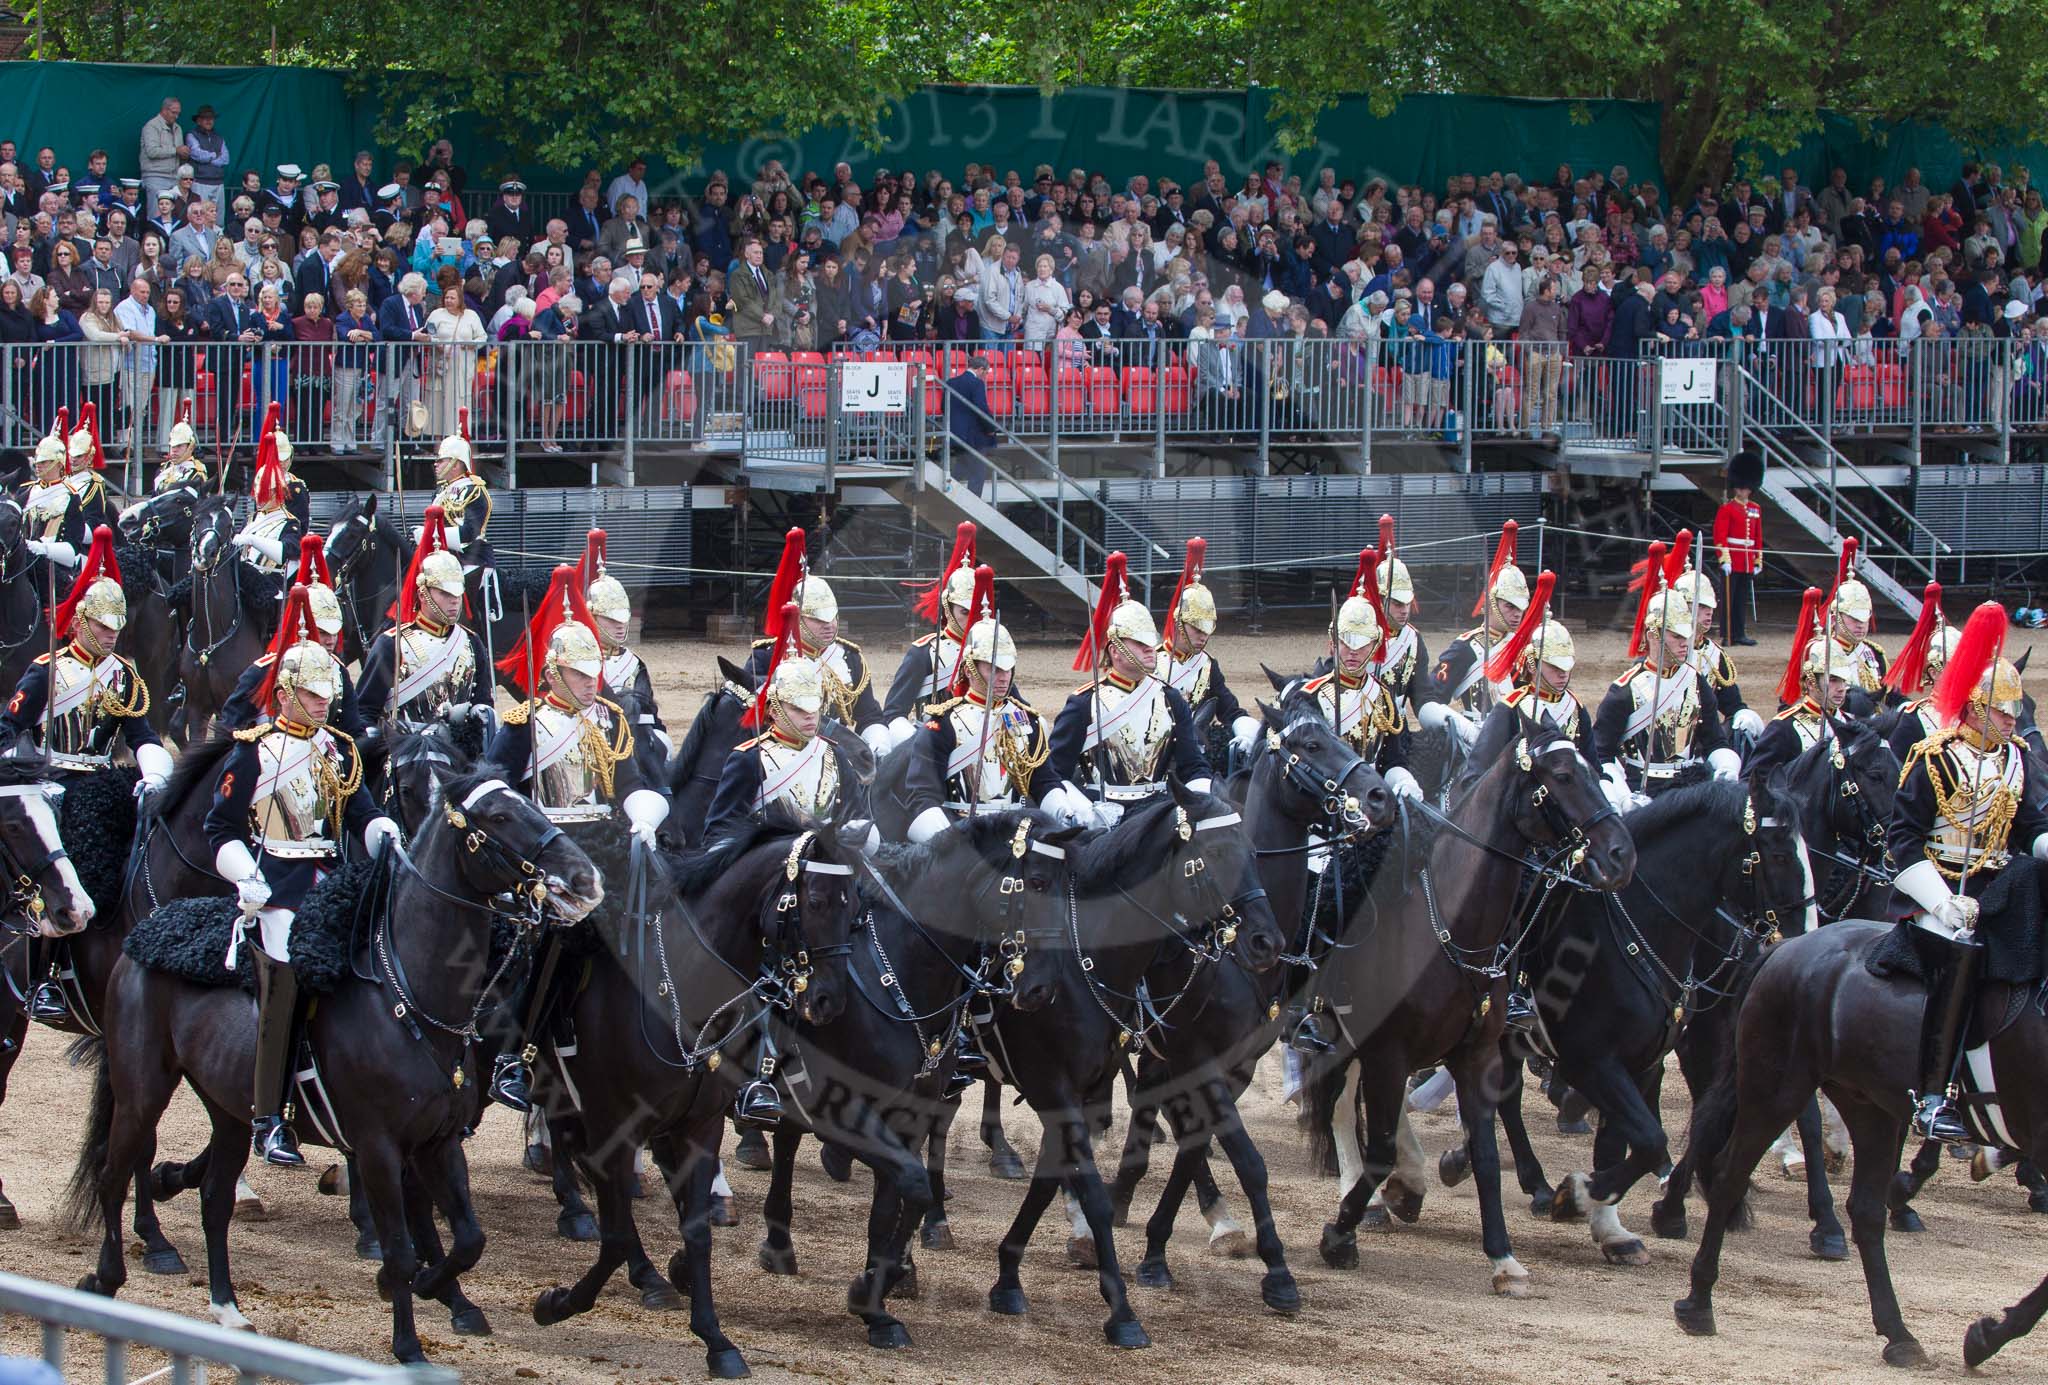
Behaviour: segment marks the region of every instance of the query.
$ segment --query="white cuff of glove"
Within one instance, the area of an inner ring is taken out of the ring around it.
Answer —
[[[1925,912],[1939,916],[1955,900],[1954,892],[1933,861],[1922,859],[1910,865],[1895,878],[1894,887]]]
[[[1423,729],[1433,731],[1440,729],[1451,714],[1450,708],[1442,702],[1425,702],[1417,708],[1417,719]]]
[[[385,842],[396,844],[402,841],[402,830],[397,822],[388,816],[380,816],[365,824],[363,831],[364,846],[368,854],[375,855]]]
[[[670,803],[654,790],[642,787],[627,795],[620,806],[635,836],[651,845],[657,830],[665,820],[670,810]]]
[[[886,754],[893,747],[894,741],[891,731],[886,724],[875,723],[859,731],[860,737],[874,755],[878,758]]]
[[[2031,846],[2031,853],[2036,860],[2048,861],[2048,833],[2043,833],[2035,838]]]
[[[1480,729],[1478,721],[1474,715],[1453,711],[1448,714],[1446,721],[1446,728],[1468,749],[1476,743]]]
[[[907,829],[907,840],[914,844],[922,844],[947,829],[952,823],[951,817],[943,807],[934,804],[920,812],[910,823]]]
[[[1731,718],[1730,725],[1735,731],[1753,736],[1761,735],[1765,725],[1759,713],[1750,708],[1744,707],[1736,711]]]
[[[1395,766],[1386,771],[1383,777],[1388,788],[1395,796],[1418,800],[1423,797],[1419,782],[1407,768],[1400,766]]]
[[[146,744],[135,747],[134,754],[143,785],[151,791],[159,788],[168,780],[173,768],[173,760],[168,751],[159,744]]]
[[[1264,724],[1259,718],[1246,714],[1240,714],[1232,723],[1232,741],[1241,751],[1250,752],[1255,746],[1260,733],[1264,728]]]
[[[246,843],[238,839],[230,839],[217,849],[214,863],[216,870],[223,879],[235,885],[258,876],[258,867]]]
[[[275,562],[282,562],[282,546],[279,540],[268,538],[239,534],[233,540],[236,546],[255,551],[270,561]]]
[[[1741,768],[1741,756],[1729,747],[1721,747],[1709,752],[1707,759],[1714,778],[1720,780],[1732,780],[1740,776]]]
[[[46,558],[66,567],[77,566],[79,561],[75,548],[66,541],[58,540],[32,541],[29,546]]]
[[[1599,781],[1601,789],[1609,804],[1618,813],[1626,814],[1632,807],[1631,796],[1625,785],[1618,785],[1610,779],[1602,777]]]
[[[1069,825],[1086,827],[1096,825],[1093,805],[1079,789],[1070,782],[1063,782],[1045,794],[1041,802],[1041,807]]]
[[[885,729],[890,749],[911,739],[919,724],[906,716],[899,716],[888,722]]]

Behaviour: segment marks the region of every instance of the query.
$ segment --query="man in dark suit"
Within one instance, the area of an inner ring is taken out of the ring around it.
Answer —
[[[522,249],[532,244],[538,237],[533,210],[525,200],[526,185],[518,178],[509,178],[500,183],[499,199],[486,214],[485,221],[494,240],[502,240],[509,236],[519,241]]]
[[[952,439],[985,455],[992,447],[996,439],[989,425],[989,404],[985,381],[993,365],[987,355],[976,353],[960,373],[947,381],[948,426]],[[989,467],[979,458],[970,454],[955,454],[954,476],[974,495],[980,496],[990,476]]]
[[[211,350],[209,365],[216,381],[218,406],[221,415],[218,425],[222,436],[235,439],[237,445],[245,449],[253,446],[241,384],[243,372],[251,358],[251,347],[262,339],[255,309],[248,300],[248,280],[245,272],[237,270],[226,279],[224,290],[207,305],[206,318],[213,341],[224,344]]]
[[[1614,359],[1613,376],[1617,415],[1613,425],[1618,435],[1633,436],[1638,430],[1639,374],[1640,343],[1655,337],[1656,329],[1651,303],[1655,292],[1655,284],[1645,277],[1627,290],[1617,290],[1613,320],[1610,328],[1607,354]]]
[[[627,360],[642,338],[648,317],[643,307],[636,315],[633,277],[621,272],[608,283],[604,298],[586,312],[579,326],[579,335],[586,341],[608,343],[614,348],[591,361],[595,376],[590,383],[593,437],[602,441],[620,437],[623,385]]]
[[[662,276],[649,270],[640,272],[640,292],[630,299],[627,312],[638,349],[631,354],[636,407],[643,426],[658,417],[666,366],[674,355],[674,365],[683,365],[680,354],[664,350],[664,344],[683,341],[682,320],[675,301],[662,291]]]
[[[377,336],[382,343],[379,376],[379,443],[398,425],[396,411],[418,396],[419,353],[406,344],[428,340],[424,302],[427,281],[417,273],[408,273],[401,278],[397,290],[377,308]]]

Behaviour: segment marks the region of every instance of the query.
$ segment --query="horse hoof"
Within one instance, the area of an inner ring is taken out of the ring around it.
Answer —
[[[451,1326],[456,1335],[485,1337],[493,1335],[493,1330],[483,1310],[474,1304],[451,1315]]]
[[[853,1160],[851,1153],[842,1146],[827,1142],[821,1145],[820,1163],[828,1177],[836,1183],[847,1183],[852,1176]]]
[[[1081,1237],[1070,1237],[1067,1243],[1067,1258],[1070,1265],[1077,1268],[1093,1269],[1098,1268],[1098,1259],[1095,1242],[1091,1238]]]
[[[1824,1231],[1816,1228],[1809,1233],[1809,1241],[1812,1254],[1817,1258],[1828,1261],[1842,1261],[1848,1259],[1848,1248],[1844,1234],[1839,1231]]]
[[[1923,1347],[1912,1337],[1891,1342],[1883,1349],[1882,1358],[1887,1365],[1902,1368],[1926,1368],[1931,1364]]]
[[[190,1272],[180,1253],[173,1247],[167,1246],[159,1250],[147,1250],[143,1256],[143,1266],[147,1273],[161,1276],[184,1275]]]
[[[939,1222],[922,1227],[920,1238],[922,1247],[929,1250],[951,1250],[956,1247],[949,1223]]]
[[[1571,1174],[1556,1189],[1549,1219],[1557,1224],[1583,1220],[1586,1216],[1587,1182],[1583,1174]]]
[[[753,1171],[770,1171],[773,1166],[773,1160],[766,1141],[757,1131],[750,1130],[741,1136],[734,1154],[734,1163],[739,1167]]]
[[[355,1246],[355,1256],[362,1261],[381,1262],[383,1258],[381,1244],[375,1232],[365,1231],[358,1234]]]
[[[995,1178],[1011,1181],[1018,1181],[1026,1178],[1027,1174],[1021,1159],[1013,1149],[1003,1148],[990,1151],[989,1172]]]
[[[1334,1269],[1350,1271],[1359,1268],[1359,1258],[1355,1234],[1339,1231],[1335,1224],[1326,1224],[1318,1249],[1326,1265]]]
[[[708,1215],[709,1224],[714,1227],[732,1227],[738,1224],[737,1218],[732,1206],[732,1199],[728,1197],[721,1197],[713,1195]]]
[[[1104,1335],[1108,1344],[1119,1349],[1132,1350],[1149,1348],[1153,1343],[1139,1322],[1133,1321],[1114,1321],[1104,1324]]]
[[[1516,1299],[1528,1298],[1532,1292],[1531,1281],[1526,1271],[1500,1270],[1491,1275],[1491,1285],[1496,1295]]]
[[[1926,1232],[1925,1224],[1915,1210],[1908,1205],[1894,1210],[1889,1215],[1889,1226],[1892,1231],[1911,1234]]]
[[[687,1261],[684,1251],[678,1250],[672,1254],[667,1269],[667,1278],[672,1286],[687,1299],[690,1295]]]
[[[1651,1263],[1651,1257],[1644,1243],[1637,1237],[1603,1244],[1600,1248],[1606,1261],[1611,1264],[1635,1267],[1646,1266]]]
[[[532,1312],[536,1325],[551,1326],[566,1320],[573,1315],[569,1305],[569,1291],[564,1287],[558,1286],[542,1292],[536,1299]]]
[[[2000,1327],[1999,1321],[1987,1315],[1977,1319],[1966,1332],[1963,1351],[1965,1364],[1973,1370],[1997,1352],[2001,1344],[1995,1341],[1991,1335]]]
[[[1297,1284],[1289,1271],[1283,1267],[1268,1272],[1261,1280],[1261,1297],[1266,1307],[1275,1313],[1284,1316],[1295,1316],[1301,1309],[1301,1298]]]
[[[1696,1306],[1691,1298],[1685,1298],[1674,1302],[1674,1315],[1678,1325],[1685,1334],[1693,1336],[1715,1336],[1717,1330],[1712,1306]]]
[[[1555,1190],[1543,1189],[1531,1195],[1530,1210],[1532,1217],[1541,1220],[1547,1220],[1552,1217],[1555,1204]]]
[[[1417,1222],[1423,1207],[1424,1196],[1422,1192],[1402,1189],[1398,1194],[1388,1197],[1386,1203],[1388,1208],[1397,1219],[1409,1225]]]
[[[111,1293],[102,1289],[97,1273],[88,1273],[79,1279],[75,1287],[78,1292],[113,1297]]]
[[[903,1323],[892,1321],[871,1325],[868,1329],[868,1342],[873,1349],[893,1350],[911,1347],[913,1342]]]
[[[1135,1273],[1136,1283],[1147,1288],[1170,1290],[1175,1287],[1175,1281],[1168,1265],[1163,1257],[1149,1257],[1140,1261]]]
[[[1391,1213],[1385,1205],[1369,1204],[1359,1222],[1358,1230],[1368,1232],[1383,1234],[1390,1233],[1395,1229]]]
[[[761,1268],[772,1275],[793,1276],[798,1273],[798,1262],[793,1247],[775,1247],[765,1242],[760,1246],[757,1259]]]
[[[682,1295],[666,1283],[657,1283],[641,1291],[641,1300],[643,1307],[649,1310],[660,1312],[678,1311],[684,1307],[685,1301]]]
[[[1470,1157],[1467,1148],[1461,1145],[1444,1151],[1440,1156],[1438,1164],[1439,1179],[1445,1187],[1456,1187],[1470,1175]]]
[[[1122,1229],[1127,1227],[1129,1223],[1130,1202],[1128,1198],[1112,1195],[1112,1207],[1111,1224],[1113,1229]]]
[[[595,1217],[589,1213],[577,1213],[563,1212],[557,1215],[557,1235],[572,1242],[591,1243],[600,1240],[600,1231]]]
[[[401,1365],[409,1367],[418,1366],[426,1366],[430,1364],[424,1350],[416,1345],[405,1349],[394,1349],[394,1359]]]
[[[1213,1257],[1236,1259],[1250,1258],[1256,1251],[1255,1240],[1251,1234],[1240,1228],[1232,1227],[1212,1236],[1207,1245],[1207,1253]]]
[[[988,1298],[990,1310],[995,1313],[1008,1316],[1016,1316],[1025,1314],[1028,1306],[1024,1292],[1019,1288],[999,1288],[991,1289]]]
[[[751,1372],[741,1352],[736,1347],[729,1347],[707,1353],[707,1373],[714,1379],[740,1379],[749,1377]]]
[[[271,1214],[259,1197],[249,1197],[237,1200],[232,1209],[232,1219],[239,1222],[253,1223],[264,1222],[271,1219]]]
[[[0,1197],[0,1231],[18,1230],[21,1226],[20,1218],[16,1208],[10,1201]]]
[[[1686,1238],[1689,1232],[1687,1215],[1682,1207],[1675,1213],[1664,1212],[1661,1203],[1653,1206],[1651,1221],[1653,1230],[1659,1238],[1676,1240]]]

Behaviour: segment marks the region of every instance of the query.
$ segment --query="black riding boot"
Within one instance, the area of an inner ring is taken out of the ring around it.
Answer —
[[[1518,974],[1505,999],[1504,1022],[1506,1029],[1511,1032],[1525,1034],[1533,1032],[1537,1018],[1532,992],[1526,974]]]
[[[1947,939],[1945,962],[1930,981],[1922,1023],[1919,1084],[1912,1123],[1915,1134],[1950,1144],[1975,1140],[1949,1093],[1960,1045],[1976,996],[1976,983],[1984,955],[1984,946],[1976,940]]]
[[[742,1087],[736,1097],[734,1110],[735,1120],[742,1126],[765,1128],[779,1124],[784,1116],[783,1106],[773,1080],[776,1072],[778,1055],[772,1036],[763,1029],[755,1077]]]
[[[989,1061],[980,1048],[978,1037],[972,1025],[963,1023],[955,1035],[955,1065],[942,1094],[942,1100],[951,1100],[962,1095],[989,1074]]]
[[[72,1015],[63,988],[56,978],[56,971],[61,962],[60,943],[52,939],[39,938],[31,940],[29,950],[30,960],[29,975],[41,974],[44,978],[31,992],[27,1004],[27,1014],[32,1021],[64,1029],[72,1025]]]
[[[532,1065],[538,1055],[538,1039],[545,1034],[553,1005],[554,980],[560,956],[561,942],[551,935],[544,942],[522,1023],[510,1046],[494,1059],[490,1088],[491,1099],[525,1114],[532,1106]]]
[[[259,948],[251,950],[257,984],[258,1024],[252,1097],[252,1150],[259,1159],[271,1164],[290,1167],[305,1166],[294,1135],[281,1114],[296,1004],[297,984],[291,965],[274,960]]]
[[[1332,1052],[1334,1047],[1320,1018],[1319,1010],[1299,1003],[1288,1006],[1282,1017],[1282,1031],[1287,1037],[1288,1046],[1297,1052],[1307,1055],[1320,1055]]]

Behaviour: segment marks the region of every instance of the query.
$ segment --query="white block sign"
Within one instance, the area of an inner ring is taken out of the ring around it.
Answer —
[[[845,413],[882,413],[899,414],[906,411],[908,400],[908,364],[901,362],[863,362],[847,361],[841,365],[841,411]]]
[[[1662,358],[1661,363],[1661,401],[1666,405],[1712,404],[1716,397],[1717,373],[1715,360],[1698,358]]]

